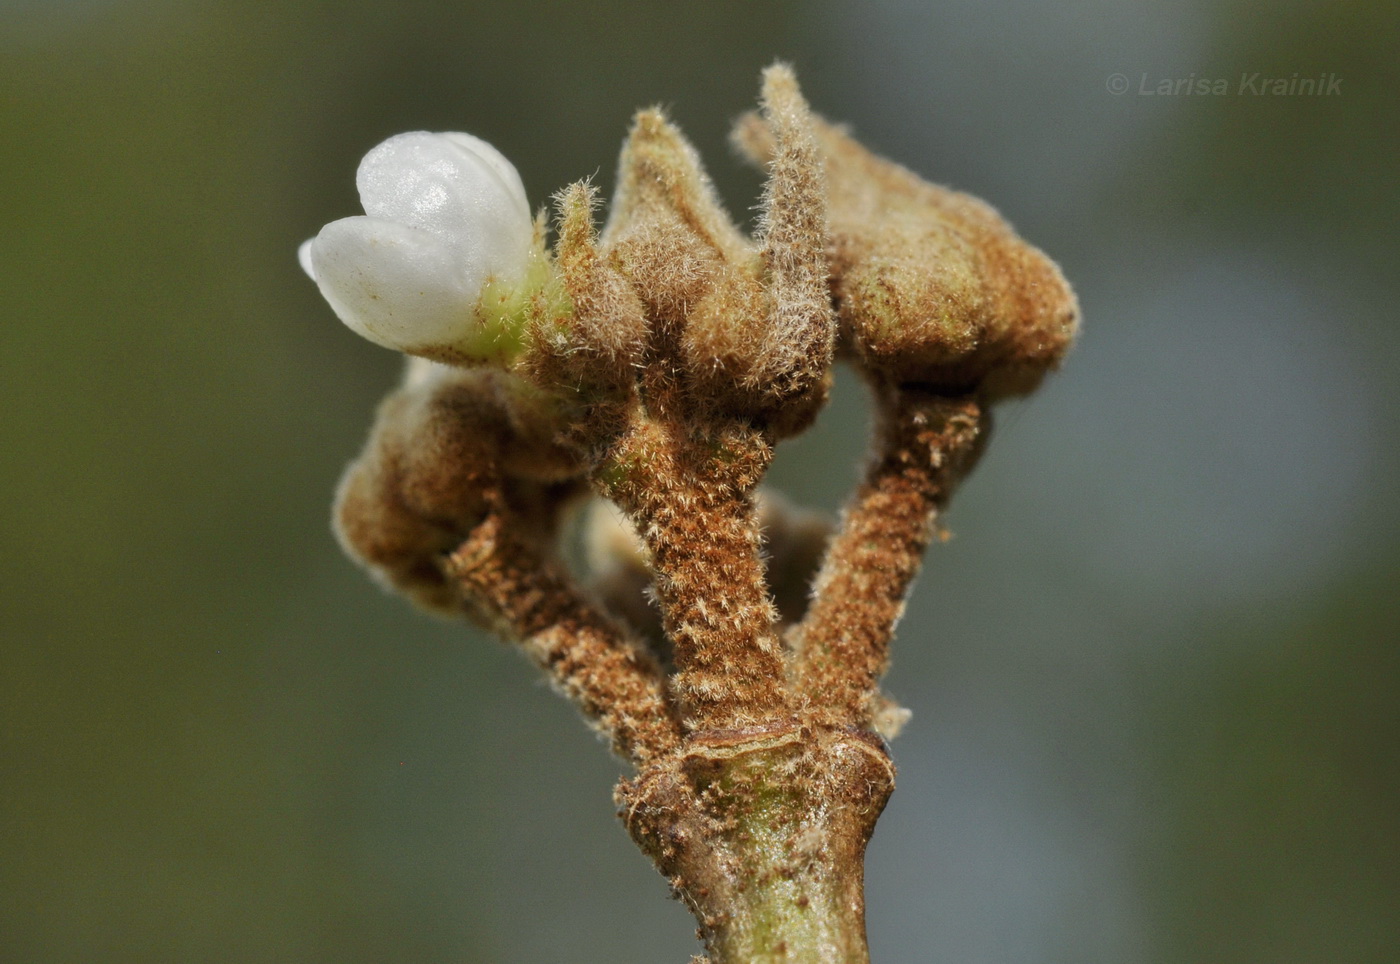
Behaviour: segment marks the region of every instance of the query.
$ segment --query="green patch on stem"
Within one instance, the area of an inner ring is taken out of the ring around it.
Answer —
[[[465,357],[507,367],[521,354],[527,343],[527,333],[532,322],[541,323],[565,335],[575,309],[553,264],[542,251],[533,251],[523,280],[512,285],[493,278],[484,286],[475,308],[478,324],[453,347]]]

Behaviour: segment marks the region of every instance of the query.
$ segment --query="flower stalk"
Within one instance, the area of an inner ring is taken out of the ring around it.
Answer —
[[[674,766],[649,768],[617,794],[628,829],[694,913],[713,964],[863,964],[868,961],[864,919],[863,860],[865,847],[894,784],[894,768],[881,741],[867,734],[815,730],[791,721],[743,730],[694,734]]]
[[[346,473],[337,496],[336,529],[344,547],[376,577],[428,609],[481,622],[521,647],[633,768],[615,797],[627,830],[695,914],[711,964],[866,963],[862,857],[896,777],[887,744],[907,713],[878,691],[896,624],[943,507],[984,448],[993,402],[1030,391],[1071,345],[1078,308],[1058,269],[980,201],[925,183],[811,114],[788,67],[765,71],[760,111],[739,121],[734,140],[768,174],[757,232],[749,237],[726,214],[692,146],[659,109],[639,112],[622,152],[617,196],[601,231],[593,225],[598,193],[582,181],[556,194],[556,244],[546,248],[543,215],[531,219],[514,168],[491,147],[466,135],[402,134],[369,154],[358,178],[367,215],[330,224],[303,250],[303,262],[343,322],[373,340],[413,355],[404,384],[384,401],[364,452]],[[810,425],[825,402],[838,356],[857,368],[872,388],[878,424],[869,468],[834,528],[759,488],[777,445]],[[591,575],[564,563],[560,535],[588,501],[611,503],[614,514],[589,509]]]

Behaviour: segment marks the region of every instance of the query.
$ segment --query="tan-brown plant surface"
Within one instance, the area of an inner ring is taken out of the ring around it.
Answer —
[[[812,116],[788,67],[766,70],[760,111],[738,122],[734,141],[768,175],[756,231],[750,237],[725,212],[694,149],[661,110],[640,111],[622,150],[617,194],[600,231],[595,188],[581,181],[556,194],[553,251],[543,250],[544,221],[534,224],[539,268],[490,364],[446,365],[414,358],[405,382],[382,404],[365,450],[346,473],[336,500],[336,529],[346,550],[381,580],[429,609],[482,622],[520,647],[634,768],[615,795],[626,828],[694,912],[711,961],[865,962],[862,866],[865,845],[895,781],[887,744],[906,715],[879,691],[895,628],[941,511],[986,444],[992,402],[1028,392],[1062,359],[1077,331],[1077,303],[1057,267],[981,201],[931,184],[867,151],[842,129]],[[877,426],[866,472],[835,525],[759,488],[777,445],[810,425],[826,400],[836,359],[846,359],[869,385]],[[560,543],[581,508],[586,519],[588,572],[566,566]],[[476,311],[489,320],[500,292],[488,284]]]

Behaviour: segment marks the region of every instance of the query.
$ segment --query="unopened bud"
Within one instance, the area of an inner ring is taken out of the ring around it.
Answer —
[[[864,368],[893,383],[924,385],[942,393],[976,391],[986,399],[1028,393],[1060,361],[1075,337],[1079,318],[1077,300],[1054,262],[1020,238],[991,207],[973,197],[925,182],[908,170],[872,154],[841,129],[818,121],[815,130],[825,158],[828,184],[831,280],[842,332]],[[777,150],[771,125],[750,114],[737,127],[734,140],[755,162],[767,162]]]
[[[520,309],[533,264],[548,270],[542,258],[535,258],[534,228],[524,188],[514,166],[491,145],[469,134],[414,132],[393,136],[370,151],[360,164],[355,180],[366,215],[333,221],[299,250],[300,262],[339,317],[351,330],[385,347],[450,363],[468,364],[508,360],[519,347],[525,315]]]

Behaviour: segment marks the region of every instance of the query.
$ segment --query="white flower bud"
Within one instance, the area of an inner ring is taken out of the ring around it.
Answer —
[[[393,136],[370,151],[359,165],[356,183],[366,215],[333,221],[299,249],[299,260],[340,319],[355,332],[385,347],[446,361],[481,362],[508,356],[518,335],[499,310],[479,310],[488,284],[504,297],[522,286],[531,263],[533,226],[525,192],[515,167],[487,142],[467,134],[412,132]]]

